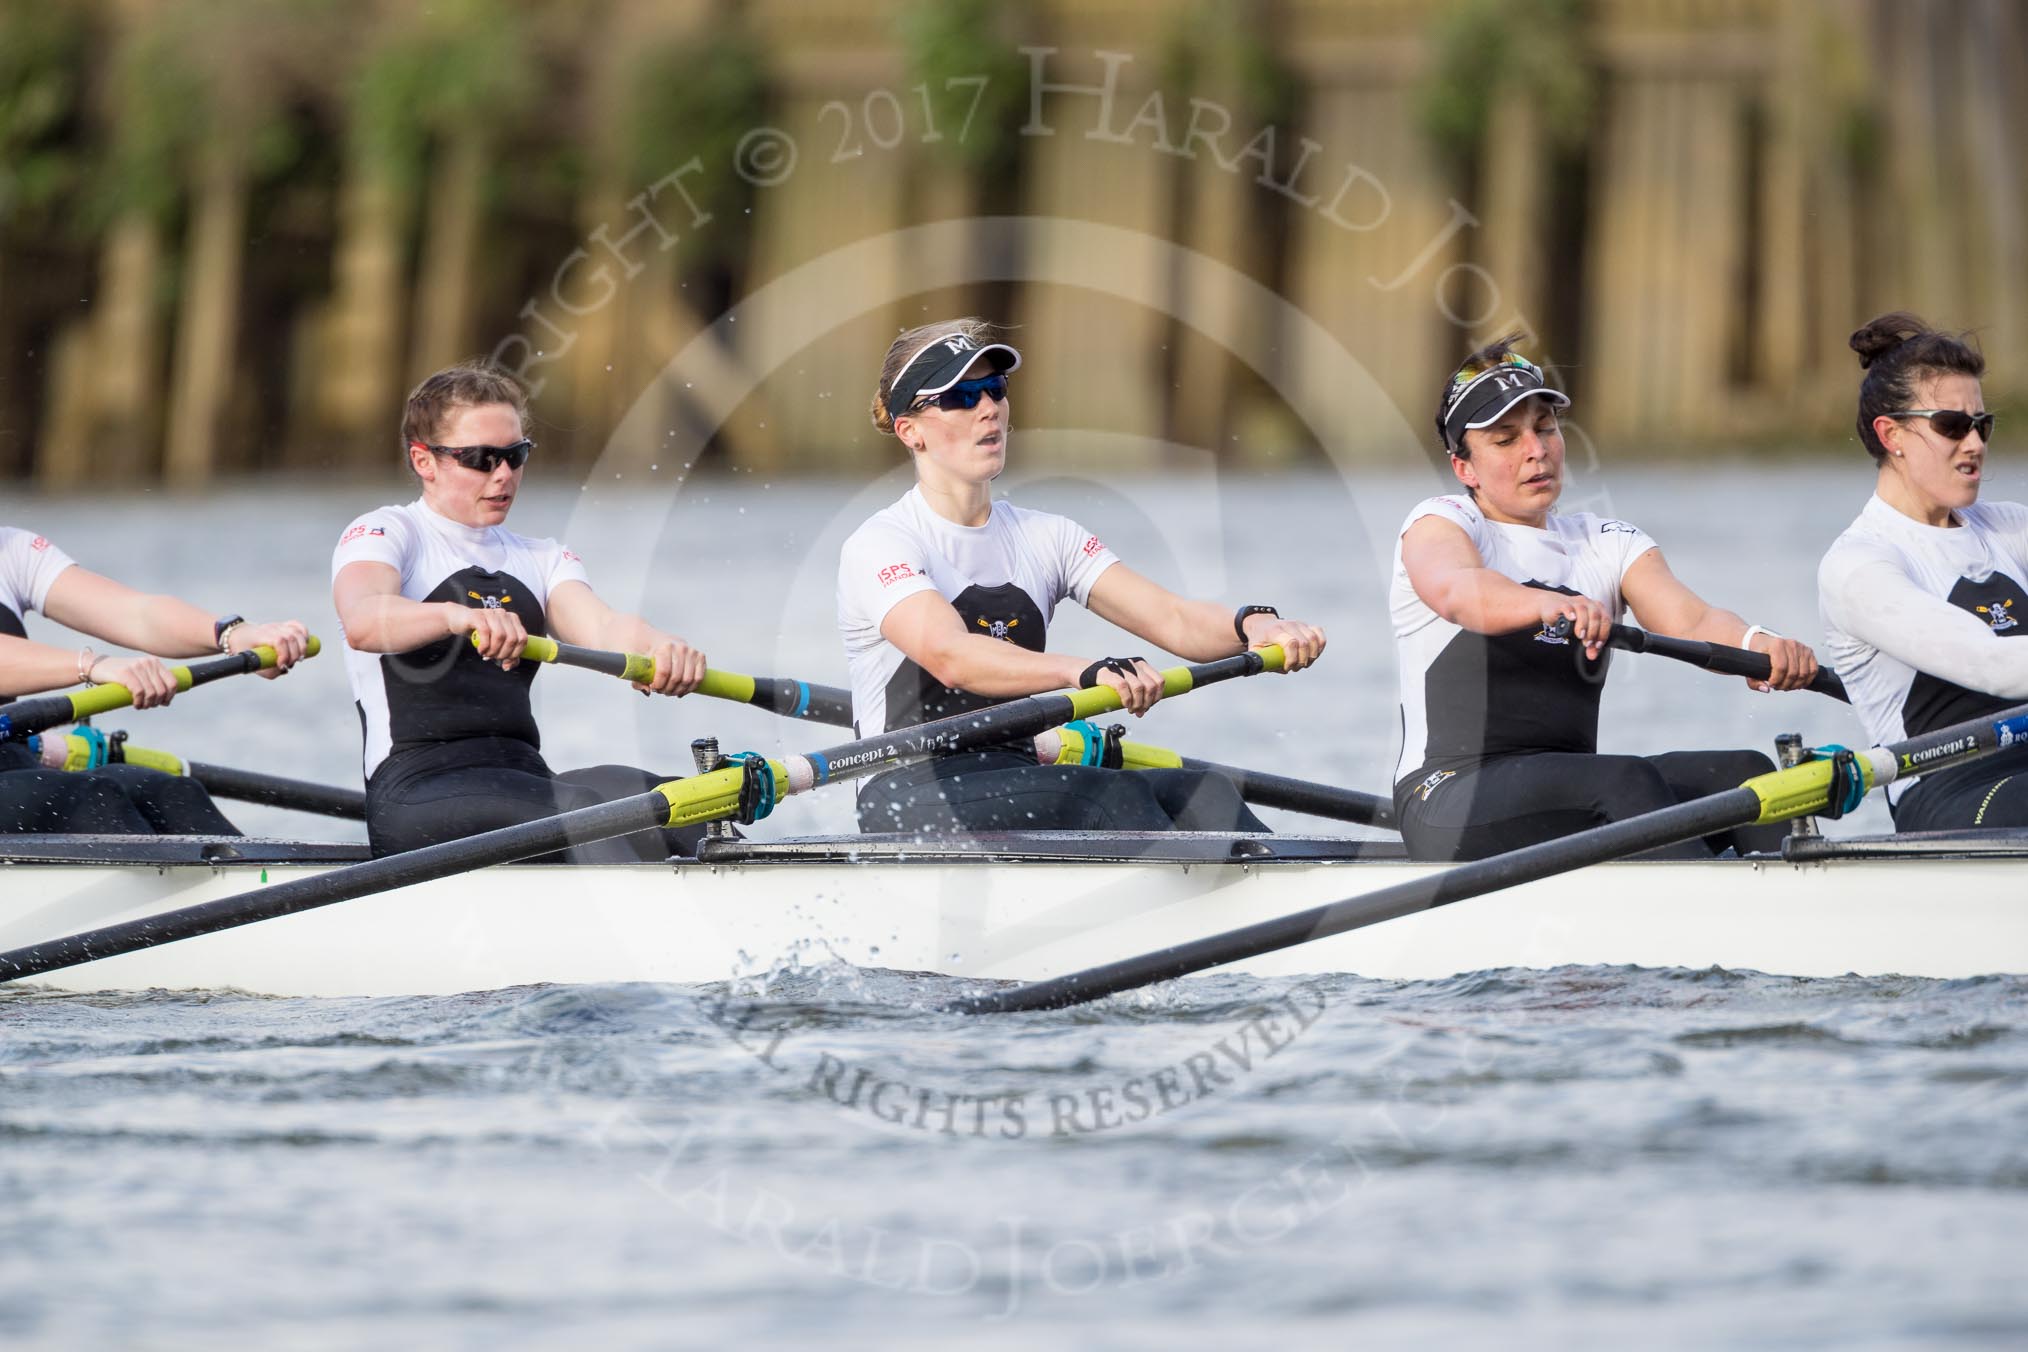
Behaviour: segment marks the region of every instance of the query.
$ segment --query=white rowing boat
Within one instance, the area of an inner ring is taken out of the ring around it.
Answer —
[[[604,866],[511,865],[442,879],[46,973],[36,981],[66,990],[229,988],[291,997],[443,994],[537,983],[712,982],[820,961],[1024,982],[1076,971],[1430,874],[1391,844],[1319,838],[1052,834],[994,836],[941,845],[878,837],[707,843],[702,860]],[[1254,958],[1235,969],[1266,976],[1339,971],[1386,979],[1436,978],[1491,968],[1603,964],[1742,969],[1800,976],[1896,973],[1933,978],[2028,971],[2028,834],[1790,842],[1793,859],[1609,863]],[[0,851],[0,952],[323,873],[361,856],[358,847],[236,840],[12,837]]]

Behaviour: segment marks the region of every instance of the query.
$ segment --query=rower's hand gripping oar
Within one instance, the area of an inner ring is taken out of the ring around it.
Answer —
[[[1249,803],[1336,820],[1385,827],[1394,826],[1391,801],[1357,791],[1180,756],[1175,752],[1134,741],[1117,743],[1122,755],[1118,762],[1089,758],[1090,745],[1083,735],[1045,732],[1037,736],[1037,756],[1044,764],[1088,764],[1130,769],[1184,768],[1214,772],[1230,780]],[[767,708],[784,716],[847,727],[852,725],[851,695],[842,689],[784,678],[766,678],[709,670],[697,693]],[[583,667],[640,684],[653,678],[653,661],[646,655],[586,648],[532,636],[523,648],[524,659]]]
[[[35,697],[0,706],[0,741],[24,738],[53,727],[127,707],[133,703],[133,693],[122,684],[106,683],[76,692]],[[273,648],[261,644],[240,653],[168,668],[180,693],[215,680],[272,668],[277,662]],[[311,635],[306,642],[304,658],[314,657],[322,650],[319,640]]]
[[[747,756],[741,764],[660,785],[650,792],[384,858],[0,954],[0,981],[19,979],[431,880],[646,830],[731,818],[754,804],[757,782],[764,781],[765,812],[775,800],[838,780],[869,774],[910,757],[956,751],[1011,738],[1028,737],[1076,719],[1100,716],[1123,708],[1116,690],[1102,686],[1033,696],[780,761]],[[1282,668],[1282,649],[1272,646],[1203,664],[1162,671],[1164,698],[1172,698],[1208,684]]]
[[[842,690],[783,678],[756,677],[708,668],[696,692],[715,698],[762,707],[780,715],[848,726],[852,721],[850,696]],[[654,678],[654,660],[643,654],[601,650],[567,644],[545,637],[529,637],[521,655],[527,660],[574,666],[615,676],[636,684],[646,684]]]
[[[1609,646],[1633,652],[1661,655],[1724,674],[1765,681],[1771,676],[1771,662],[1767,655],[1750,650],[1660,635],[1631,626],[1614,624],[1607,640]],[[1850,701],[1838,673],[1820,666],[1807,689],[1841,701]]]
[[[1832,748],[1833,754],[1751,779],[1742,786],[1579,833],[1453,867],[1400,884],[1118,962],[969,998],[951,1007],[962,1012],[984,1013],[1063,1008],[1460,901],[1749,824],[1770,824],[1805,815],[1841,815],[1855,807],[1870,790],[1909,774],[1920,774],[1967,762],[2028,740],[2028,704],[1863,752]]]

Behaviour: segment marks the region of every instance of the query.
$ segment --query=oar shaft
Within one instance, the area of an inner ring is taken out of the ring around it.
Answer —
[[[722,819],[738,812],[747,770],[741,765],[663,784],[652,792],[336,870],[245,895],[213,901],[0,954],[0,981],[19,979],[414,884],[653,828]],[[1116,690],[1103,687],[1026,698],[836,748],[815,756],[768,763],[782,794],[795,793],[835,779],[869,773],[904,756],[962,749],[969,745],[1035,733],[1075,718],[1099,716],[1122,707]],[[1273,646],[1220,661],[1162,673],[1176,692],[1280,667],[1282,650]]]
[[[273,886],[71,936],[0,955],[0,980],[14,980],[314,909],[371,894],[661,826],[671,817],[673,783],[651,792],[528,823],[386,857]],[[729,781],[737,793],[737,772],[715,772]]]
[[[1001,1012],[1064,1007],[1267,953],[1457,901],[1749,824],[1776,822],[1825,809],[1838,769],[1834,759],[1819,759],[1751,779],[1741,787],[1480,861],[1461,865],[1369,893],[1095,968],[971,998],[952,1007],[967,1012]],[[1854,766],[1866,791],[1900,778],[1970,761],[2028,739],[2028,704],[1854,755]]]
[[[1268,953],[1554,875],[1604,859],[1620,857],[1692,839],[1754,821],[1762,806],[1753,790],[1741,788],[1572,836],[1451,868],[1368,893],[1092,969],[970,998],[954,1007],[966,1013],[999,1013],[1066,1007]]]
[[[841,689],[782,678],[755,677],[708,668],[696,693],[733,702],[758,706],[783,716],[848,726],[852,723],[851,696]],[[530,637],[524,646],[525,659],[579,667],[644,685],[654,677],[654,660],[647,655],[587,648],[544,637]]]
[[[1231,780],[1248,803],[1328,819],[1392,829],[1397,826],[1392,801],[1377,795],[1214,762],[1185,757],[1183,767],[1211,771]]]
[[[120,683],[106,683],[75,692],[24,699],[0,709],[0,741],[23,738],[47,729],[132,705],[133,693]],[[272,648],[262,644],[237,654],[169,668],[180,693],[219,679],[273,667],[277,656]],[[307,640],[305,656],[315,656],[320,650],[319,640],[313,636]]]
[[[1723,674],[1766,680],[1771,674],[1771,662],[1767,655],[1749,650],[1655,634],[1632,626],[1614,625],[1608,640],[1611,646],[1629,651],[1665,656]],[[1832,698],[1849,702],[1848,695],[1836,671],[1820,667],[1808,688]]]
[[[214,796],[360,821],[365,817],[365,795],[360,791],[236,768],[185,762],[173,753],[135,745],[124,740],[124,734],[114,734],[110,756],[112,761],[193,779]],[[69,753],[64,769],[87,771],[95,766],[93,742],[75,732],[68,737]]]
[[[189,762],[185,772],[214,796],[351,820],[365,819],[365,794],[359,790],[317,783],[236,768]]]

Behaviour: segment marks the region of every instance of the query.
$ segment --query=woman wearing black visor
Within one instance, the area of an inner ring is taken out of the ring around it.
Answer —
[[[1754,751],[1694,751],[1651,756],[1597,755],[1597,728],[1608,632],[1626,608],[1651,632],[1764,651],[1770,659],[1774,689],[1806,687],[1818,668],[1811,650],[1706,602],[1674,576],[1653,539],[1626,521],[1554,510],[1563,485],[1564,444],[1557,413],[1571,402],[1511,347],[1512,337],[1475,352],[1446,382],[1435,425],[1461,492],[1426,499],[1409,513],[1398,538],[1390,601],[1397,646],[1404,739],[1394,793],[1403,836],[1412,857],[1430,860],[1476,859],[1637,815],[1736,785],[1774,767]],[[1783,827],[1747,828],[1659,853],[1693,859],[1729,845],[1744,851],[1777,847]]]
[[[1115,688],[1128,711],[1143,715],[1161,696],[1159,672],[1141,657],[1101,658],[1047,652],[1046,627],[1057,604],[1069,598],[1151,645],[1194,662],[1279,643],[1291,673],[1313,663],[1326,645],[1322,631],[1261,606],[1229,606],[1181,598],[1122,564],[1097,536],[1067,518],[995,501],[990,488],[1007,463],[1011,407],[1008,381],[1021,356],[977,319],[957,319],[905,331],[889,348],[871,407],[875,427],[899,439],[913,461],[917,482],[906,495],[862,524],[840,552],[839,620],[852,678],[855,720],[861,734],[890,731],[1047,690],[1102,684]],[[934,758],[869,780],[861,787],[858,812],[862,830],[933,833],[1050,829],[1264,831],[1228,781],[1190,770],[1123,771],[1037,764],[1031,745],[1011,744]]]

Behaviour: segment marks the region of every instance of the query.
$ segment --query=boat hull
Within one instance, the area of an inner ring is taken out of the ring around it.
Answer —
[[[66,990],[228,988],[293,997],[441,994],[537,983],[710,982],[835,959],[862,966],[1022,981],[1058,975],[1346,898],[1433,872],[1433,866],[1357,856],[1138,858],[852,850],[813,855],[757,849],[715,861],[577,868],[515,865],[442,880],[52,972],[35,980]],[[2021,861],[1999,858],[1790,861],[1632,862],[1603,865],[1247,960],[1235,969],[1268,976],[1342,971],[1375,978],[1422,979],[1492,968],[1603,964],[1745,969],[1804,976],[1899,973],[1933,978],[2028,972],[2028,909],[2020,899]],[[248,892],[321,871],[330,865],[245,862],[166,864],[16,863],[0,868],[0,951]]]

